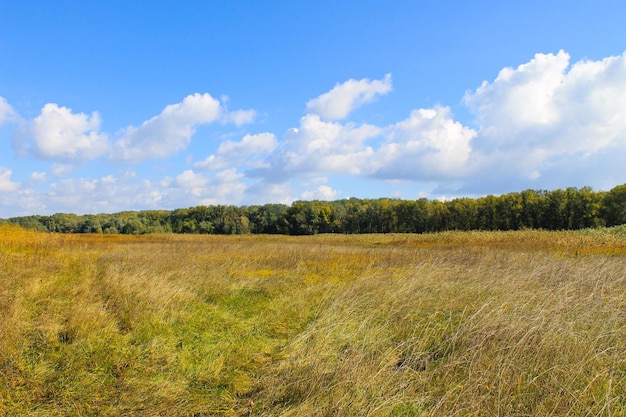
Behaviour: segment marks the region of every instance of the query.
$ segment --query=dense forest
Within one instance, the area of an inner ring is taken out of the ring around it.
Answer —
[[[496,196],[491,195],[479,198],[460,198],[447,201],[432,200],[366,199],[353,198],[334,201],[297,201],[290,205],[272,204],[239,207],[230,205],[202,206],[172,210],[127,211],[114,214],[78,215],[61,213],[48,216],[29,216],[12,218],[2,221],[45,232],[70,233],[111,233],[134,234],[159,233],[232,234],[278,234],[307,235],[321,233],[421,233],[454,230],[504,230],[533,229],[560,230],[619,225],[626,223],[626,183],[607,192],[594,191],[590,187],[561,189],[550,191],[528,190]]]

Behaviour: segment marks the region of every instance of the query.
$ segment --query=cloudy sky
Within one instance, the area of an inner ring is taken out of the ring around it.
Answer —
[[[317,199],[396,197],[404,199],[470,197],[524,190],[590,186],[600,191],[626,182],[626,4],[623,0],[510,2],[479,0],[470,2],[445,0],[271,1],[216,0],[212,1],[22,0],[0,2],[0,217],[67,212],[82,214],[219,204],[247,205]]]

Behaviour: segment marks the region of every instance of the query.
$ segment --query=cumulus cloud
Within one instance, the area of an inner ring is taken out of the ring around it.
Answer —
[[[617,152],[606,160],[603,170],[605,175],[609,175],[623,164],[619,160],[626,150],[626,54],[597,61],[584,60],[570,65],[570,57],[564,50],[556,54],[537,54],[531,61],[516,68],[504,68],[493,82],[485,82],[474,91],[466,93],[465,102],[474,113],[480,126],[480,130],[473,144],[474,150],[473,163],[476,173],[489,173],[496,180],[521,178],[531,181],[548,181],[547,174],[558,175],[558,167],[567,165],[575,159],[578,166],[578,179],[570,177],[564,181],[579,182],[596,167],[589,163],[597,152],[610,148]]]
[[[0,166],[0,206],[2,209],[3,217],[7,217],[30,214],[40,212],[46,207],[42,202],[43,200],[40,195],[27,188],[26,184],[12,181],[13,170]]]
[[[246,185],[242,180],[244,176],[235,169],[231,168],[218,172],[212,176],[207,176],[195,172],[191,170],[187,170],[177,176],[175,180],[171,185],[169,193],[180,198],[195,203],[194,205],[235,204],[241,201]]]
[[[331,187],[327,185],[321,185],[316,189],[312,191],[306,191],[301,194],[302,199],[309,200],[331,200],[335,199],[339,192],[335,190]]]
[[[386,179],[404,179],[421,181],[442,180],[461,177],[467,173],[467,167],[471,152],[471,141],[476,135],[475,131],[452,119],[450,108],[438,106],[431,109],[422,109],[414,110],[408,118],[388,128],[388,140],[372,155],[369,173],[374,177]]]
[[[253,110],[243,110],[227,111],[218,100],[207,94],[197,93],[186,97],[179,103],[166,106],[160,114],[142,123],[139,127],[131,126],[121,129],[118,133],[119,138],[111,145],[107,134],[100,131],[100,116],[96,111],[89,115],[82,113],[73,113],[71,109],[54,103],[47,103],[36,118],[25,121],[21,119],[4,98],[0,97],[0,125],[9,121],[20,121],[21,125],[14,134],[13,148],[22,155],[29,155],[63,164],[79,165],[85,161],[94,159],[106,154],[114,161],[136,163],[152,159],[169,157],[187,147],[198,126],[220,120],[223,123],[232,123],[238,126],[254,121],[257,113]]]
[[[366,141],[382,133],[381,128],[366,124],[358,126],[320,120],[319,115],[309,114],[300,119],[300,126],[289,130],[285,135],[281,144],[267,160],[268,167],[251,171],[252,176],[262,176],[275,182],[280,182],[292,176],[309,175],[315,175],[319,173],[359,174],[366,164],[369,157],[373,152],[371,148],[366,145]]]
[[[24,123],[15,136],[14,146],[19,151],[26,154],[31,154],[43,159],[78,162],[93,159],[107,152],[109,148],[107,135],[99,132],[100,120],[98,113],[94,112],[90,116],[83,113],[74,114],[71,109],[50,102],[43,107],[40,114],[32,120]]]
[[[379,95],[384,95],[392,90],[391,74],[387,74],[382,80],[373,80],[365,79],[357,80],[351,79],[341,84],[336,85],[333,89],[328,92],[323,94],[307,103],[307,111],[318,115],[327,120],[338,120],[346,118],[350,112],[364,104],[372,101]]]
[[[17,118],[17,114],[9,104],[4,98],[0,96],[0,126],[2,126],[5,122],[9,122],[14,120]]]
[[[274,150],[278,143],[274,134],[270,133],[263,133],[255,135],[245,135],[241,141],[239,142],[226,141],[219,146],[217,153],[220,155],[231,158],[237,157],[241,155],[266,153]]]
[[[306,190],[300,193],[300,199],[309,200],[331,200],[335,199],[341,193],[328,185],[328,177],[321,176],[323,177],[313,177],[299,183],[297,187],[300,189]]]
[[[113,159],[121,161],[136,162],[157,158],[168,157],[187,147],[198,125],[210,123],[220,118],[222,111],[219,101],[207,93],[203,94],[196,93],[188,96],[180,103],[169,105],[158,115],[145,122],[139,127],[128,127],[122,130],[121,137],[115,144],[114,148]]]
[[[464,102],[476,118],[476,129],[454,119],[449,107],[443,106],[413,110],[407,119],[385,127],[364,124],[358,125],[332,120],[344,117],[357,105],[372,97],[364,93],[374,82],[350,80],[308,103],[310,113],[301,118],[299,126],[288,131],[275,151],[266,161],[266,169],[252,170],[249,174],[279,184],[294,178],[338,174],[379,179],[408,181],[417,184],[437,184],[437,189],[447,191],[500,192],[512,189],[583,184],[600,185],[599,170],[604,178],[620,178],[626,146],[626,54],[595,61],[584,60],[570,65],[570,57],[564,50],[554,54],[538,54],[528,62],[513,68],[504,68],[492,82],[486,81],[474,91],[466,92]],[[314,190],[306,190],[307,195],[314,195]]]
[[[300,195],[301,199],[308,200],[324,200],[328,201],[331,200],[336,199],[340,192],[334,189],[330,186],[326,184],[327,178],[323,177],[321,178],[317,178],[307,184],[302,184],[307,188],[312,186],[314,188],[303,192]],[[320,181],[323,184],[317,185]]]
[[[121,176],[107,175],[101,178],[90,179],[86,178],[70,178],[61,180],[52,184],[47,192],[38,197],[46,204],[42,210],[49,213],[58,212],[71,212],[79,214],[94,213],[109,213],[137,209],[153,209],[160,208],[163,192],[159,185],[146,180],[138,179],[131,171]]]
[[[156,183],[139,177],[131,171],[119,176],[109,175],[97,179],[82,178],[70,178],[61,180],[52,184],[47,192],[39,195],[37,199],[46,204],[38,211],[50,213],[58,212],[93,213],[112,213],[126,210],[171,209],[201,205],[218,204],[238,204],[246,187],[241,181],[242,175],[233,170],[224,170],[213,176],[204,176],[187,170],[172,178],[167,178]]]
[[[216,152],[208,157],[203,161],[194,164],[194,169],[211,170],[215,170],[244,163],[251,166],[260,166],[262,162],[258,160],[259,156],[271,153],[278,145],[278,141],[274,134],[268,132],[254,135],[245,135],[240,142],[226,141],[220,144]]]
[[[465,102],[477,115],[481,126],[491,134],[500,135],[516,131],[521,127],[547,125],[554,122],[558,117],[558,108],[554,100],[555,93],[563,80],[563,74],[569,63],[569,56],[562,50],[557,55],[549,54],[538,54],[528,63],[520,65],[517,69],[504,68],[492,83],[486,81],[473,93],[466,93]]]
[[[475,131],[453,120],[449,108],[440,106],[430,109],[421,109],[413,111],[408,119],[384,128],[366,124],[358,125],[324,121],[318,115],[308,114],[301,119],[299,127],[291,129],[286,133],[280,146],[268,159],[267,169],[253,170],[250,175],[259,175],[271,181],[280,182],[292,177],[339,174],[385,179],[397,179],[419,181],[443,180],[460,177],[467,172],[471,155],[471,142],[476,135]]]
[[[280,183],[270,182],[262,180],[248,186],[244,194],[245,201],[251,204],[257,204],[261,205],[271,203],[290,204],[294,199],[292,196],[292,190],[288,181]]]
[[[206,193],[206,187],[210,181],[205,177],[200,174],[198,174],[191,170],[187,170],[177,176],[175,183],[177,187],[187,190],[194,196],[198,197]]]
[[[11,181],[12,171],[10,169],[0,166],[0,192],[9,192],[17,190],[19,188],[19,184]]]
[[[212,176],[206,176],[185,170],[174,178],[167,178],[157,183],[141,178],[130,170],[122,175],[109,175],[99,178],[68,178],[52,183],[47,191],[39,193],[30,190],[29,199],[23,197],[21,202],[22,210],[27,209],[26,204],[32,204],[32,200],[41,203],[36,211],[40,213],[71,212],[79,214],[94,213],[112,213],[126,210],[171,209],[208,204],[238,204],[245,190],[245,185],[241,181],[243,176],[234,170],[224,170]]]

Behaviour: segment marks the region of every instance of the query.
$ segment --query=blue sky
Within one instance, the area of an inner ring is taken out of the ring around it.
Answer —
[[[0,3],[0,217],[67,212],[81,214],[185,207],[208,204],[250,205],[307,199],[376,198],[452,198],[538,189],[590,186],[601,191],[626,182],[626,2],[614,0],[580,1],[305,1],[54,1],[22,1]]]

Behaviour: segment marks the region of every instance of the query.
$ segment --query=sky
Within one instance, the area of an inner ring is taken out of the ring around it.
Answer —
[[[626,5],[623,0],[528,0],[523,2],[427,0],[266,1],[220,0],[200,1],[0,0],[0,218],[28,215],[111,213],[129,210],[168,209],[220,204],[241,206],[302,200],[356,198],[447,199],[513,192],[589,186],[598,191],[626,183]]]

